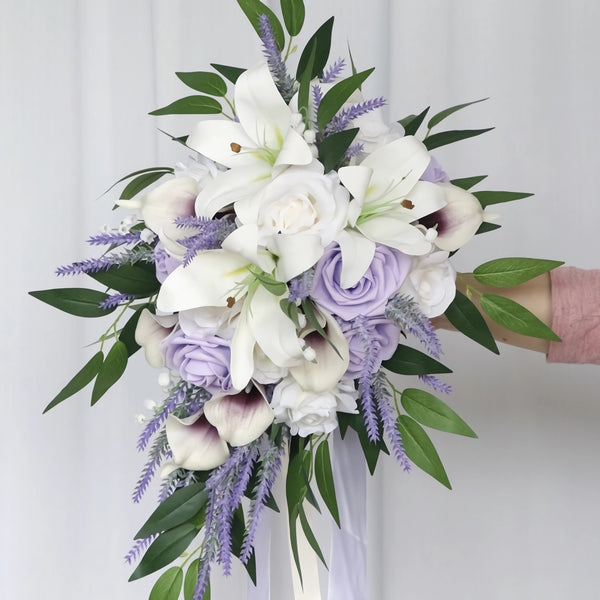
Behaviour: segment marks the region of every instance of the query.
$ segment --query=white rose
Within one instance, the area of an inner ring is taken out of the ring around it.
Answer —
[[[314,433],[329,433],[338,427],[337,412],[356,412],[356,400],[357,394],[351,381],[342,380],[334,389],[324,392],[305,391],[293,378],[285,378],[274,388],[271,406],[275,415],[275,422],[285,423],[290,429],[291,434],[305,437]]]
[[[370,154],[379,148],[395,140],[404,136],[404,129],[399,123],[393,123],[389,125],[385,123],[380,110],[374,110],[358,117],[352,121],[352,126],[360,129],[353,143],[363,144],[363,151],[362,156]]]
[[[412,296],[425,316],[432,318],[443,314],[455,297],[456,289],[455,282],[456,272],[448,260],[449,252],[435,251],[426,256],[413,258],[413,268],[401,287],[399,293]]]

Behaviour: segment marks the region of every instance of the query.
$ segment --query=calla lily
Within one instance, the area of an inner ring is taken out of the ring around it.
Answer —
[[[425,216],[438,210],[446,204],[444,192],[436,185],[418,180],[431,160],[425,146],[414,137],[408,136],[393,141],[370,154],[360,165],[344,167],[339,170],[340,180],[355,198],[350,203],[349,223],[373,244],[379,242],[410,255],[423,255],[430,251],[432,245],[423,232],[411,224]],[[351,277],[345,272],[345,279],[356,280],[356,271]]]
[[[421,219],[420,223],[426,227],[436,227],[437,235],[434,242],[437,247],[448,252],[454,251],[466,244],[475,234],[484,220],[484,212],[478,199],[469,192],[451,184],[440,184],[439,187],[444,191],[447,204],[439,210]]]
[[[254,387],[248,392],[242,392],[231,395],[222,394],[214,397],[205,404],[204,413],[207,419],[217,430],[220,438],[226,441],[232,446],[236,447],[245,445],[255,440],[262,435],[274,420],[274,414],[261,387]]]
[[[165,367],[165,358],[160,346],[162,341],[170,334],[177,321],[177,316],[156,316],[147,309],[143,309],[141,313],[135,331],[135,342],[144,349],[146,360],[152,367],[159,368]]]
[[[167,418],[166,427],[166,434],[173,456],[173,462],[179,467],[190,470],[207,470],[212,469],[224,463],[229,456],[229,450],[226,442],[220,438],[217,428],[210,423],[202,410],[184,419],[180,419],[172,415]]]

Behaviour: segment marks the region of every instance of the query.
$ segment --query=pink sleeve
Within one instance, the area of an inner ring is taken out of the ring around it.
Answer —
[[[551,342],[547,358],[547,362],[562,363],[587,363],[600,364],[600,270],[584,270],[572,267],[562,267],[551,271],[552,301],[552,328],[562,340],[561,342]]]

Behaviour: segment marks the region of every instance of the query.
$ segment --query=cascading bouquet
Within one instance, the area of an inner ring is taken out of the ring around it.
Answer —
[[[100,342],[100,349],[45,409],[49,410],[93,381],[92,405],[124,374],[129,358],[142,346],[150,365],[160,369],[159,381],[168,395],[146,420],[137,447],[150,455],[134,493],[137,502],[158,470],[163,478],[159,506],[138,533],[130,559],[146,551],[131,579],[152,573],[174,561],[201,535],[199,546],[188,553],[184,566],[170,567],[156,583],[152,597],[177,598],[183,587],[186,598],[208,598],[211,566],[219,562],[226,573],[236,555],[255,578],[254,541],[263,508],[278,509],[272,490],[276,477],[284,477],[292,548],[298,567],[297,522],[319,556],[320,550],[305,513],[305,502],[318,505],[313,482],[336,523],[339,519],[329,443],[332,432],[355,430],[371,473],[381,452],[392,452],[406,471],[414,463],[449,488],[451,483],[423,426],[474,437],[472,429],[434,394],[411,386],[400,391],[389,375],[418,376],[422,384],[444,394],[450,388],[435,375],[451,371],[438,361],[442,352],[429,318],[444,314],[457,329],[496,353],[498,349],[470,295],[478,294],[484,312],[502,325],[524,334],[557,339],[552,332],[522,307],[499,295],[457,292],[450,256],[476,235],[499,227],[486,221],[487,205],[523,198],[530,194],[471,190],[484,176],[450,180],[430,150],[483,133],[488,129],[430,132],[449,116],[472,102],[447,109],[429,119],[423,140],[416,135],[429,109],[388,125],[381,119],[382,98],[364,99],[360,88],[374,69],[343,75],[345,60],[339,59],[328,66],[333,18],[324,23],[306,43],[292,76],[288,63],[304,21],[303,0],[281,0],[284,28],[275,14],[258,0],[237,0],[261,38],[265,61],[245,69],[213,64],[214,72],[177,73],[182,82],[197,92],[151,114],[219,114],[223,117],[202,119],[188,137],[173,137],[193,153],[187,164],[132,172],[116,204],[133,212],[117,227],[90,238],[89,243],[108,247],[102,256],[57,269],[59,275],[86,274],[108,290],[66,288],[31,292],[37,298],[71,314],[84,317],[118,315]],[[556,261],[515,258],[492,261],[474,270],[477,281],[498,287],[517,284],[558,266]],[[407,338],[424,351],[399,342]]]

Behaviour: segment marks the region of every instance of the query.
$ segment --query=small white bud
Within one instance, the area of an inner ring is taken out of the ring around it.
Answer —
[[[314,130],[308,129],[304,131],[303,135],[304,139],[307,143],[308,144],[314,144],[316,140],[316,134]]]
[[[301,329],[307,326],[307,320],[305,315],[301,313],[299,313],[298,316],[298,322]]]
[[[290,126],[295,129],[297,127],[302,123],[303,119],[301,113],[297,112],[296,113],[292,113],[291,117]]]
[[[146,228],[140,233],[140,239],[144,242],[148,244],[152,243],[156,237],[156,235],[150,229]]]
[[[315,361],[316,357],[316,353],[314,349],[310,346],[306,346],[303,350],[303,354],[304,356],[307,361],[311,362]]]
[[[158,385],[164,388],[169,386],[171,381],[170,373],[166,370],[162,370],[164,371],[161,371],[158,377]]]

